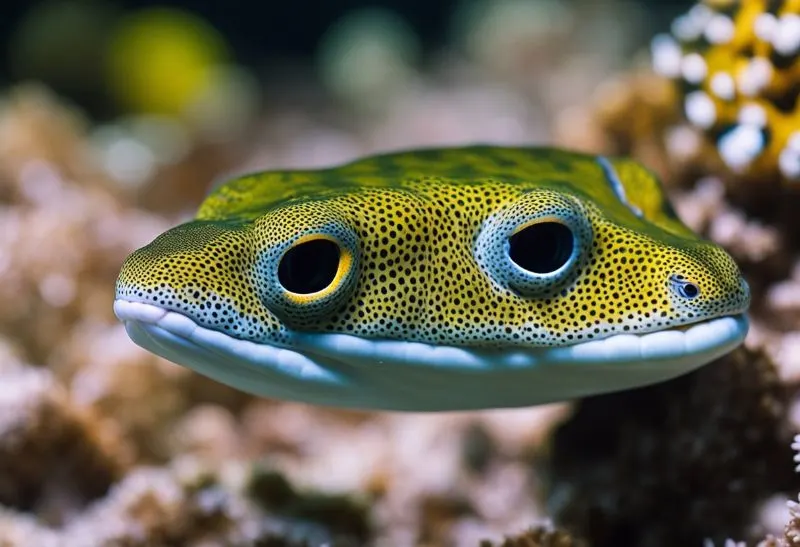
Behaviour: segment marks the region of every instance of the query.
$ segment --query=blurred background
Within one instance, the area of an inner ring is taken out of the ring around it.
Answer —
[[[800,538],[800,509],[787,503],[800,487],[789,444],[800,429],[800,234],[798,223],[800,164],[800,2],[785,1],[475,0],[149,2],[88,0],[4,1],[0,17],[0,427],[0,546],[22,546],[281,545],[473,546],[619,546],[740,545],[732,540],[782,547]],[[651,388],[572,403],[492,412],[425,415],[355,412],[260,399],[233,390],[136,348],[112,313],[114,283],[125,256],[191,215],[213,184],[235,174],[258,169],[326,166],[387,149],[472,143],[557,145],[595,152],[632,155],[660,174],[680,216],[696,231],[731,251],[753,290],[753,325],[745,347],[694,374]]]
[[[626,44],[629,52],[656,30],[665,30],[672,19],[692,3],[687,1],[653,2],[638,0],[593,2],[586,0],[543,1],[539,0],[421,0],[369,2],[355,0],[331,2],[311,1],[255,3],[242,1],[223,4],[209,1],[169,2],[82,0],[14,1],[4,3],[0,31],[5,62],[0,66],[0,82],[10,83],[30,79],[42,80],[98,115],[112,115],[125,106],[114,101],[108,79],[109,47],[131,23],[130,18],[164,8],[186,25],[185,32],[196,32],[197,48],[225,48],[225,59],[243,67],[261,82],[273,79],[272,70],[290,64],[310,71],[314,64],[329,62],[336,37],[370,31],[378,33],[382,23],[390,26],[384,39],[399,49],[405,49],[411,63],[427,63],[443,50],[464,52],[464,42],[475,39],[476,26],[487,11],[516,20],[515,24],[544,32],[566,24],[565,17],[580,20],[580,11],[621,14],[639,18],[636,28],[604,29],[613,34],[631,33],[633,39]],[[600,44],[609,41],[597,28],[594,38]],[[154,18],[150,31],[140,28],[140,33],[155,32],[158,18]],[[502,35],[502,24],[495,31]]]
[[[315,135],[304,134],[303,151],[291,150],[281,163],[315,165],[343,157],[365,145],[368,150],[447,142],[486,141],[543,141],[557,111],[584,101],[606,76],[640,56],[654,32],[663,31],[688,2],[639,2],[632,0],[495,0],[358,2],[184,3],[112,2],[97,0],[48,0],[5,3],[0,28],[5,61],[0,67],[0,81],[8,86],[36,81],[75,106],[94,123],[101,123],[93,139],[122,184],[138,184],[124,159],[156,153],[156,164],[175,160],[162,157],[186,148],[186,144],[249,142],[269,148],[291,147],[294,132],[311,118],[321,121]],[[245,168],[274,166],[267,152],[260,160],[255,147],[234,149]],[[346,130],[347,138],[335,139],[336,130]],[[268,142],[271,130],[278,142]]]
[[[613,73],[636,62],[648,64],[645,52],[652,34],[663,31],[689,2],[643,2],[632,0],[506,0],[228,3],[200,2],[151,3],[92,0],[47,0],[5,3],[0,28],[5,61],[0,67],[0,84],[43,86],[92,124],[90,140],[97,161],[138,203],[162,210],[194,205],[217,176],[248,169],[319,165],[346,160],[365,152],[414,146],[474,142],[552,142],[551,129],[558,116],[573,105],[582,104]],[[161,183],[158,173],[185,160],[187,154],[203,163],[181,171],[181,182]],[[182,202],[163,195],[168,188],[185,188]]]

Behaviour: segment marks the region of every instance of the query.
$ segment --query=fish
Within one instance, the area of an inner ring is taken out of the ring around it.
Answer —
[[[231,387],[259,396],[325,406],[374,410],[428,412],[534,406],[645,386],[683,375],[726,354],[742,343],[748,330],[749,287],[735,261],[724,249],[692,232],[676,215],[658,178],[637,161],[554,148],[475,145],[382,153],[324,169],[273,170],[240,175],[212,189],[192,220],[168,230],[127,257],[117,278],[114,311],[136,345]]]

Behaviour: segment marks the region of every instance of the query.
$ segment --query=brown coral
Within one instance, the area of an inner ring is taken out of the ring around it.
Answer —
[[[542,527],[538,527],[514,536],[508,536],[500,543],[493,543],[487,540],[482,542],[480,547],[585,547],[587,544],[583,541],[575,538],[568,533],[562,530],[554,530]]]
[[[24,510],[35,510],[46,522],[59,523],[87,502],[101,496],[125,471],[127,456],[124,444],[105,423],[97,417],[79,410],[71,403],[65,391],[47,371],[26,367],[16,371],[3,374],[0,386],[0,504]]]
[[[361,543],[366,542],[370,535],[372,526],[369,515],[368,505],[346,496],[307,491],[299,491],[280,473],[264,465],[254,466],[248,487],[250,496],[268,510],[291,519],[324,525],[336,537],[345,538],[349,537]]]
[[[575,106],[560,113],[556,118],[553,130],[555,142],[566,147],[582,149],[590,152],[634,156],[665,179],[691,164],[693,153],[688,151],[685,157],[668,157],[667,150],[671,141],[664,129],[673,125],[680,119],[680,111],[676,104],[676,91],[665,78],[641,69],[614,77],[597,88],[588,104]]]
[[[168,220],[125,205],[123,192],[104,175],[94,161],[87,137],[88,124],[77,112],[62,105],[41,88],[19,87],[0,111],[0,280],[0,298],[5,304],[0,319],[0,331],[14,336],[29,362],[50,364],[52,348],[58,347],[79,319],[106,322],[114,319],[111,309],[113,295],[108,286],[114,279],[119,265],[131,248],[155,236],[169,225]]]
[[[666,545],[698,545],[707,537],[719,543],[730,537],[746,537],[753,532],[754,508],[759,501],[777,492],[800,488],[800,479],[793,473],[789,448],[790,431],[785,420],[789,392],[780,383],[773,364],[763,353],[742,349],[696,372],[667,383],[643,389],[587,399],[579,403],[575,414],[555,431],[551,452],[547,455],[548,495],[557,521],[567,528],[587,537],[598,547],[630,544],[644,547]]]
[[[107,497],[99,501],[63,529],[62,536],[68,545],[136,546],[161,545],[201,545],[203,540],[220,543],[233,540],[235,521],[243,516],[245,509],[237,498],[214,486],[198,487],[182,483],[177,474],[166,469],[140,468],[128,474],[123,481],[114,487]]]
[[[62,375],[70,377],[69,385],[72,398],[76,404],[114,421],[121,433],[133,447],[140,462],[159,463],[169,460],[171,454],[198,442],[187,437],[186,413],[194,405],[212,402],[222,406],[219,411],[223,413],[238,409],[252,397],[152,355],[131,343],[122,324],[113,325],[84,321],[76,325],[68,342],[63,345],[60,357],[54,366]],[[235,447],[224,437],[217,436],[218,428],[209,428],[205,424],[194,428],[194,437],[205,436],[210,449],[230,455]]]

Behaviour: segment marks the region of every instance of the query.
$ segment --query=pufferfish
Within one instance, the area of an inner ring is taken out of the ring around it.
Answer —
[[[682,375],[727,353],[741,343],[748,329],[749,288],[733,259],[720,247],[697,236],[677,218],[657,178],[637,162],[554,149],[473,146],[382,154],[327,169],[260,172],[238,177],[216,188],[202,204],[194,220],[171,229],[127,258],[117,280],[115,311],[135,343],[167,359],[243,391],[267,397],[340,407],[412,411],[436,411],[528,406],[642,386]]]

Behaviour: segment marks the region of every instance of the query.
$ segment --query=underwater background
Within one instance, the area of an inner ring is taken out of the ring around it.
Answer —
[[[800,294],[800,2],[767,0],[685,2],[517,0],[247,3],[52,0],[4,3],[0,34],[0,278],[0,546],[479,546],[788,546],[800,543],[800,474],[795,471],[800,455]],[[681,218],[692,228],[730,251],[753,289],[752,328],[743,347],[694,373],[651,387],[567,403],[515,410],[429,414],[355,412],[259,399],[224,386],[137,348],[113,316],[114,283],[124,257],[170,227],[189,219],[215,181],[251,170],[329,166],[383,150],[476,143],[549,144],[598,153],[632,155],[660,175]]]

